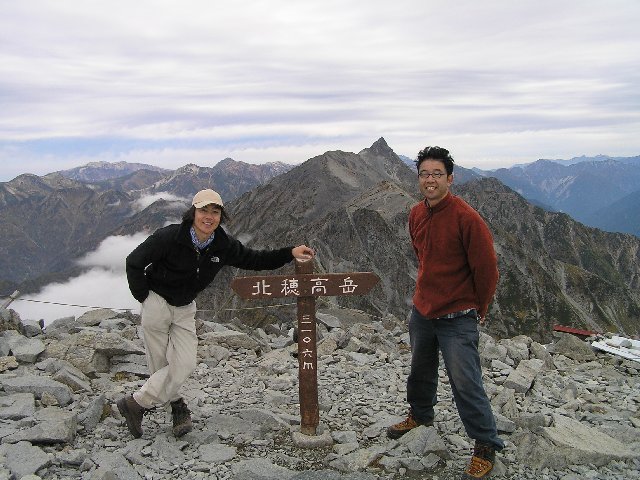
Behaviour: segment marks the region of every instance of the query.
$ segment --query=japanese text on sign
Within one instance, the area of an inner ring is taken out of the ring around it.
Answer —
[[[300,281],[296,278],[285,278],[280,285],[281,287],[279,293],[285,296],[293,296],[297,297],[301,296],[301,289],[305,283],[311,286],[307,290],[313,295],[327,295],[327,283],[330,279],[317,277],[306,281]],[[271,290],[272,286],[263,279],[258,281],[253,286],[251,296],[271,296],[274,292]],[[359,286],[350,277],[346,277],[338,287],[343,294],[353,294]]]

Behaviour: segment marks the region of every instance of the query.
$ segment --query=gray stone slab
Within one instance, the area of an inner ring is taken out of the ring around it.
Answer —
[[[553,425],[549,427],[544,427],[544,436],[558,447],[547,454],[565,457],[568,464],[591,464],[599,466],[605,465],[614,460],[640,459],[640,452],[631,450],[626,445],[598,430],[568,417],[554,414],[553,419]]]

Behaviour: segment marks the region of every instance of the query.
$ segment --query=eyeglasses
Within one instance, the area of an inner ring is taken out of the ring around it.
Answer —
[[[425,171],[420,171],[419,173],[419,177],[425,179],[430,177],[430,176],[434,178],[434,179],[438,179],[445,175],[445,173],[437,172],[430,173]]]

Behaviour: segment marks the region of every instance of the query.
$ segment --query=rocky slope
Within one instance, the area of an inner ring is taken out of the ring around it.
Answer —
[[[336,309],[319,312],[318,374],[321,427],[316,437],[300,435],[296,351],[287,325],[273,325],[266,329],[248,329],[236,321],[224,325],[209,318],[199,322],[199,365],[182,392],[193,413],[194,431],[179,439],[172,437],[169,413],[159,408],[145,416],[143,438],[132,439],[114,404],[118,398],[140,386],[146,376],[138,316],[99,309],[79,318],[59,319],[42,331],[38,324],[19,319],[13,311],[1,309],[0,322],[0,479],[120,479],[347,480],[456,478],[469,460],[471,445],[458,418],[443,369],[440,373],[439,400],[434,427],[419,427],[399,440],[388,440],[384,429],[406,415],[405,384],[410,355],[405,324],[390,316],[377,321],[356,310]],[[525,336],[497,340],[482,331],[480,346],[486,388],[506,447],[498,456],[493,477],[517,480],[640,479],[640,364],[591,349],[590,345],[568,334],[558,334],[549,345],[542,345]]]

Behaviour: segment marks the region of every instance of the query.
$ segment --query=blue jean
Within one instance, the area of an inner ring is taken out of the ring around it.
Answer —
[[[499,450],[504,447],[503,441],[498,437],[495,421],[488,398],[483,386],[481,365],[478,350],[479,336],[475,309],[466,315],[451,319],[426,319],[413,307],[409,323],[409,331],[412,354],[411,371],[407,381],[407,400],[417,421],[424,423],[433,422],[437,395],[439,358],[438,351],[442,353],[457,409],[468,436],[478,441],[495,446]]]

